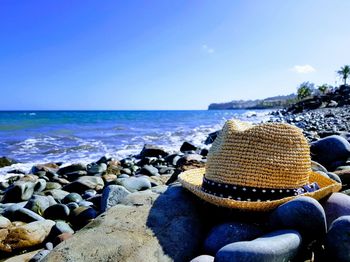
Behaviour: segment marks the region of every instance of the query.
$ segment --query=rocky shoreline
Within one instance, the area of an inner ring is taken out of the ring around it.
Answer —
[[[296,114],[291,114],[283,110],[272,113],[271,122],[286,122],[302,128],[310,143],[314,171],[343,184],[342,193],[336,193],[320,202],[308,197],[301,197],[285,204],[270,213],[253,214],[216,207],[198,199],[180,186],[176,181],[179,174],[186,170],[205,166],[208,146],[215,140],[217,132],[210,134],[201,148],[185,141],[177,153],[171,154],[156,146],[146,144],[140,154],[119,160],[104,157],[87,165],[78,163],[67,166],[61,163],[48,163],[33,166],[29,174],[15,169],[10,171],[12,177],[0,183],[1,193],[0,213],[0,255],[4,261],[186,261],[200,262],[214,261],[228,261],[237,255],[237,244],[240,250],[256,249],[257,254],[266,254],[264,248],[271,247],[270,259],[281,258],[296,261],[326,261],[330,257],[349,261],[350,247],[342,243],[349,240],[350,224],[350,138],[349,131],[350,107],[322,109]],[[0,164],[12,165],[11,159],[2,158]],[[260,245],[263,239],[269,239],[265,245]],[[288,243],[281,247],[280,242]],[[287,217],[296,218],[290,221]]]

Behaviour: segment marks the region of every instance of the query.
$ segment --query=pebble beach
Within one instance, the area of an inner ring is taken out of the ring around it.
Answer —
[[[350,145],[349,127],[350,107],[318,109],[292,115],[283,110],[275,111],[259,120],[253,112],[245,120],[253,116],[253,122],[285,122],[301,128],[310,145],[313,170],[342,184],[341,191],[319,201],[309,197],[300,197],[284,204],[271,212],[254,214],[217,207],[202,201],[182,188],[177,181],[177,176],[184,171],[205,166],[207,154],[218,133],[220,125],[215,126],[197,143],[185,140],[176,149],[147,143],[136,153],[120,158],[102,155],[94,161],[77,161],[68,163],[57,161],[30,164],[30,169],[24,170],[10,158],[4,157],[0,159],[4,174],[1,184],[0,253],[4,261],[187,261],[198,262],[221,261],[286,261],[327,261],[331,258],[337,261],[350,261],[350,247],[347,243],[350,230]],[[237,260],[243,253],[246,260]]]

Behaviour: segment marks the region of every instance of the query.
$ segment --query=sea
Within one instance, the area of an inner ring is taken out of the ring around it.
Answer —
[[[196,145],[201,145],[209,133],[219,130],[228,119],[239,119],[257,123],[268,119],[269,110],[259,110],[255,111],[247,110],[196,110],[194,111],[0,111],[0,156],[5,156],[14,159],[20,163],[13,166],[0,169],[0,175],[6,173],[10,169],[16,168],[28,171],[33,164],[51,162],[61,162],[65,163],[82,162],[86,163],[94,161],[105,155],[120,159],[132,154],[138,154],[145,144],[153,144],[162,147],[170,152],[178,151],[184,141],[188,141]]]

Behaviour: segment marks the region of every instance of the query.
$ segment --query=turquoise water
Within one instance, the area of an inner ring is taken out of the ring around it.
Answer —
[[[106,154],[119,158],[140,152],[145,142],[162,146],[171,151],[178,150],[184,140],[190,141],[196,144],[201,144],[205,139],[208,133],[218,130],[227,119],[236,118],[257,122],[261,121],[266,115],[268,111],[259,111],[255,112],[243,110],[217,111],[201,111],[26,111],[0,112],[0,156],[5,156],[13,158],[21,162],[37,162],[60,161],[66,162],[81,161],[93,161]]]

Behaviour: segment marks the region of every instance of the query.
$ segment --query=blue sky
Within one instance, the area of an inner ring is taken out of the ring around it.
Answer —
[[[334,85],[337,79],[335,71],[345,64],[350,64],[350,31],[349,22],[350,0],[284,0],[258,1],[208,0],[108,1],[77,0],[73,1],[51,0],[0,0],[0,110],[42,109],[206,109],[210,102],[223,102],[238,99],[253,99],[295,92],[297,86],[304,81],[311,81],[317,84],[328,83]]]

